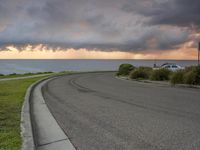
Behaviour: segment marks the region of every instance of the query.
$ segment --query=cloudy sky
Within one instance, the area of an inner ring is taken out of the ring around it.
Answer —
[[[197,46],[200,39],[200,0],[113,0],[0,0],[0,58],[109,58],[113,59],[117,58],[154,59],[196,59]]]

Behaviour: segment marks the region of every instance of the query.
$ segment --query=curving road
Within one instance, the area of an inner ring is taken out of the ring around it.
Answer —
[[[48,106],[52,114],[78,150],[200,150],[200,90],[196,89],[182,88],[177,88],[161,85],[128,81],[116,79],[113,73],[87,73],[85,74],[69,75],[55,79],[47,83],[43,88],[43,95]]]

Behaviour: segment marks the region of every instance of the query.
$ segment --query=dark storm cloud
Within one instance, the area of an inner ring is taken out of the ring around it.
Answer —
[[[185,42],[191,39],[191,34],[194,32],[190,30],[190,26],[200,27],[200,21],[199,14],[200,2],[196,0],[191,1],[185,0],[111,0],[42,0],[0,0],[0,49],[5,50],[8,45],[12,45],[21,50],[28,45],[33,45],[32,49],[38,44],[42,44],[46,47],[57,50],[70,48],[81,49],[79,48],[93,49],[107,51],[117,50],[124,51],[145,51],[150,49],[157,50],[175,49]],[[170,27],[165,27],[165,25],[170,25]]]
[[[191,0],[193,1],[187,0],[138,0],[134,1],[130,0],[124,5],[123,5],[122,9],[128,12],[132,12],[137,13],[150,18],[149,23],[156,25],[160,24],[163,25],[171,25],[188,27],[192,25],[199,27],[200,27],[200,1],[198,0]]]

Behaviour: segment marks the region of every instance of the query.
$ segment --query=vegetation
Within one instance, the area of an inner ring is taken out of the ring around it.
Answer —
[[[152,68],[148,67],[139,67],[137,68],[129,64],[124,64],[120,65],[117,75],[124,75],[129,76],[130,79],[147,79],[157,81],[170,81],[170,83],[174,85],[177,84],[185,84],[196,85],[200,85],[200,66],[193,66],[187,67],[184,69],[174,72],[171,71],[163,68],[154,70]]]
[[[152,80],[159,81],[166,81],[170,79],[170,76],[172,72],[170,70],[163,68],[162,69],[158,69],[153,71],[152,72],[150,79]]]
[[[20,132],[21,109],[26,91],[26,90],[30,85],[38,80],[42,79],[42,78],[50,76],[50,75],[45,76],[41,77],[36,77],[24,79],[16,80],[4,81],[0,81],[0,150],[17,150],[21,149],[21,144],[22,144]],[[57,73],[51,74],[52,75],[61,75],[75,73],[73,72],[64,71],[64,72]]]
[[[135,69],[135,67],[133,65],[129,64],[121,64],[119,67],[119,69],[117,73],[118,76],[128,76],[131,71]]]
[[[36,73],[30,73],[20,74],[14,73],[6,75],[2,74],[0,74],[0,79],[5,78],[9,78],[22,77],[30,76],[44,74],[50,74],[54,72],[38,72]]]
[[[184,71],[180,70],[181,71],[174,72],[172,75],[170,80],[171,84],[175,85],[176,84],[183,84],[184,82],[183,83],[184,77]]]
[[[0,82],[0,150],[17,150],[21,149],[21,144],[20,127],[21,109],[23,102],[26,90],[32,83],[44,77],[37,77],[35,78],[23,79],[19,80],[1,81]],[[16,87],[17,84],[17,89]]]
[[[184,75],[183,79],[183,83],[190,84],[195,84],[195,77],[196,75],[194,71],[188,71],[190,72],[186,72]]]
[[[200,85],[200,66],[194,67],[194,66],[190,68],[187,68],[184,75],[184,83],[188,84],[199,85]]]
[[[200,85],[200,66],[191,66],[184,69],[185,70],[178,71],[174,73],[173,74],[170,81],[173,84],[185,84],[196,85]]]
[[[149,79],[150,77],[152,72],[152,68],[148,67],[141,67],[134,69],[130,74],[130,76],[128,76],[132,79]]]

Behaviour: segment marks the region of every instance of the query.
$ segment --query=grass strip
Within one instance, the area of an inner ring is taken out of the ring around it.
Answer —
[[[2,74],[0,74],[0,79],[10,78],[23,77],[31,76],[38,75],[47,74],[51,74],[54,72],[40,72],[36,73],[29,73],[21,74],[17,74],[15,73],[6,75]]]
[[[23,103],[26,90],[31,84],[45,77],[34,77],[36,78],[31,78],[18,80],[4,81],[0,81],[0,150],[20,150],[21,148],[22,142],[20,132],[20,128],[21,110]]]

